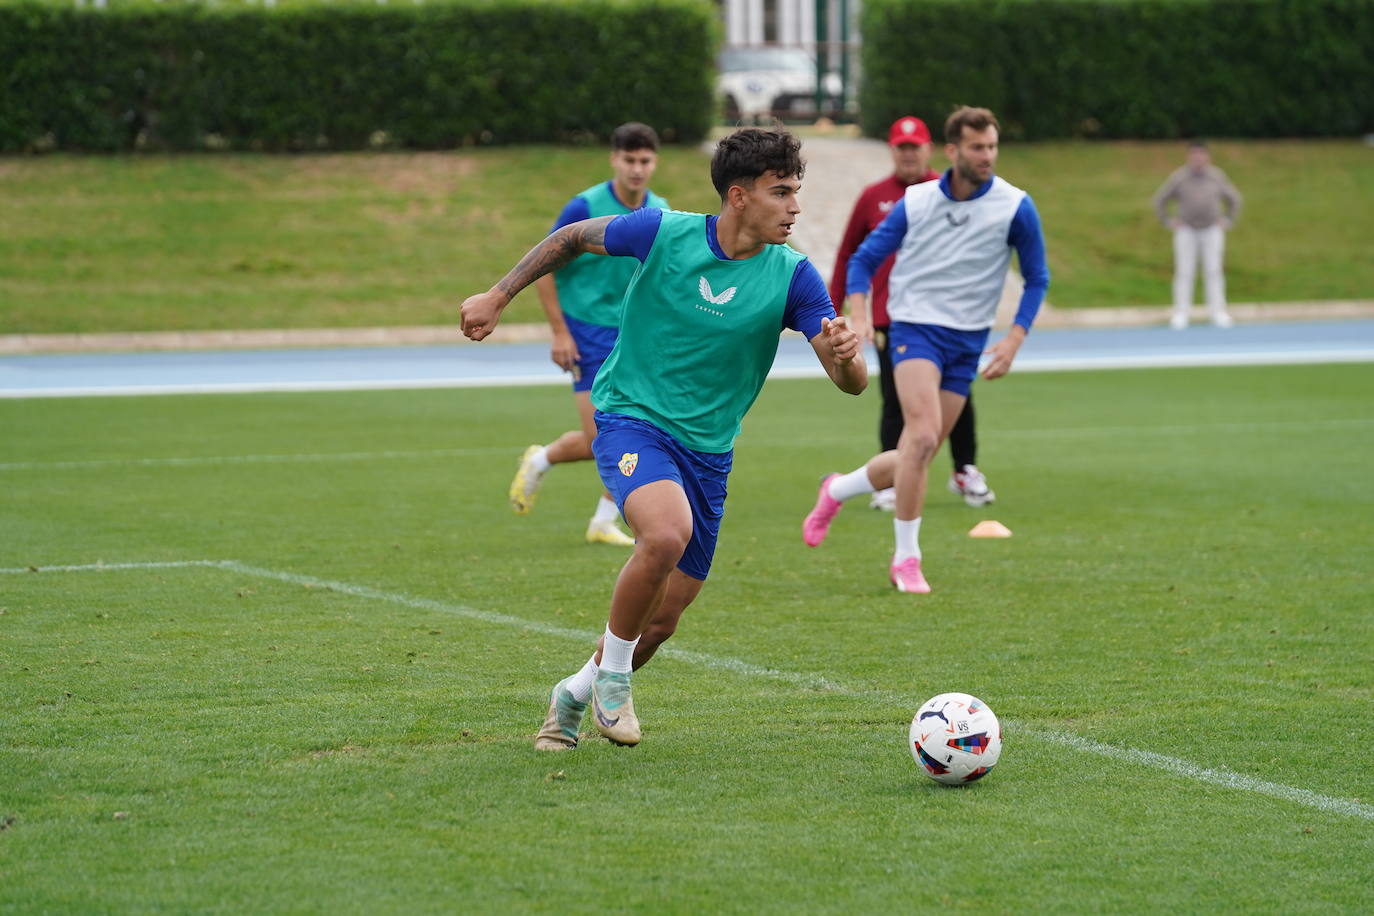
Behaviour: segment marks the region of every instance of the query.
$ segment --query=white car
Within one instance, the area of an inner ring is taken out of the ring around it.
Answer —
[[[808,52],[800,48],[770,47],[735,47],[722,49],[718,59],[717,90],[724,99],[726,120],[752,121],[761,118],[819,114],[816,103],[816,62]],[[836,108],[842,89],[839,73],[826,73],[822,83],[824,93],[823,108]]]

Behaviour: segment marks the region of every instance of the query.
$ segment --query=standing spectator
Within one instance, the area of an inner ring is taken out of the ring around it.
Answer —
[[[843,311],[849,260],[867,236],[885,219],[910,185],[939,179],[940,175],[929,167],[932,139],[927,125],[915,116],[904,116],[891,125],[888,142],[893,164],[893,174],[865,188],[857,199],[837,252],[829,292],[837,311]],[[879,430],[880,445],[884,451],[895,450],[904,425],[888,345],[890,321],[887,310],[888,280],[896,255],[885,260],[874,274],[872,284],[872,313],[873,339],[878,357],[882,403]],[[971,393],[948,438],[954,467],[948,488],[974,507],[991,504],[996,496],[977,467],[975,415]],[[871,507],[891,511],[895,508],[895,490],[890,487],[874,492]]]
[[[1226,308],[1223,262],[1225,232],[1231,228],[1239,215],[1242,199],[1223,171],[1212,165],[1209,151],[1205,143],[1199,140],[1189,144],[1186,164],[1173,172],[1154,195],[1153,203],[1160,222],[1174,232],[1175,272],[1173,282],[1173,311],[1170,323],[1175,330],[1183,330],[1188,326],[1198,260],[1202,263],[1206,303],[1211,320],[1217,327],[1228,328],[1234,323]],[[1169,201],[1176,201],[1176,213],[1171,217],[1168,212]]]

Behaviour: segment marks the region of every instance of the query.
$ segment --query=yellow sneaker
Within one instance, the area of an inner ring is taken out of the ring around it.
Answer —
[[[640,742],[641,735],[640,726],[634,710],[630,690],[630,674],[617,673],[601,670],[593,681],[591,703],[594,715],[594,723],[599,733],[615,744],[623,746],[633,746]]]
[[[602,522],[593,521],[589,523],[585,536],[588,543],[597,544],[597,543],[632,547],[635,543],[634,539],[621,530],[613,519]]]
[[[541,481],[544,473],[534,471],[532,463],[533,456],[543,447],[537,444],[528,446],[520,460],[517,472],[510,486],[509,497],[514,512],[518,515],[527,515],[533,507]]]
[[[534,741],[535,749],[543,751],[562,751],[575,749],[578,742],[578,733],[587,704],[576,700],[566,686],[567,678],[555,685],[551,695],[547,716]]]

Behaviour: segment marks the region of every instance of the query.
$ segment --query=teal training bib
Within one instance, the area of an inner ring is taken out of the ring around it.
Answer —
[[[612,257],[590,254],[583,254],[554,273],[560,308],[564,313],[584,322],[605,327],[616,327],[619,323],[623,294],[640,263],[634,257]],[[610,182],[604,182],[577,194],[588,204],[589,218],[620,215],[633,212],[613,195]],[[649,190],[643,207],[667,210],[667,200]]]
[[[719,453],[730,451],[744,415],[755,400],[776,355],[792,276],[805,256],[784,245],[768,245],[751,259],[722,260],[712,252],[706,236],[707,216],[667,210],[649,254],[626,291],[618,341],[596,377],[591,397],[598,410],[646,419],[696,451]]]

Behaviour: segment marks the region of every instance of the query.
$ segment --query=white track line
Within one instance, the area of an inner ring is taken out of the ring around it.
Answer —
[[[1016,372],[1043,372],[1247,366],[1349,363],[1374,362],[1374,349],[1366,347],[1344,349],[1297,350],[1278,352],[1268,351],[1200,353],[1177,353],[1105,356],[1029,358],[1016,364]]]
[[[40,567],[0,568],[0,574],[167,569],[176,568],[212,568],[319,589],[326,589],[360,598],[445,614],[577,641],[589,646],[597,637],[590,631],[549,625],[509,615],[479,610],[461,605],[375,589],[368,586],[253,566],[226,559],[157,562],[72,565]],[[1330,796],[1229,771],[1203,767],[1180,758],[1097,742],[1080,736],[1010,721],[1008,725],[1021,734],[1076,750],[1231,789],[1263,795],[1326,812],[1374,821],[1374,805]],[[765,667],[736,659],[665,646],[657,654],[716,670],[779,681],[803,688],[825,690],[852,696],[867,696],[912,707],[912,699],[896,693],[848,687],[821,676]]]
[[[219,394],[483,388],[492,387],[566,386],[566,375],[545,373],[516,373],[486,377],[459,376],[431,378],[244,381],[237,382],[59,386],[27,388],[0,388],[0,399]],[[1353,363],[1374,362],[1374,349],[1364,346],[1337,349],[1315,349],[1278,352],[1265,350],[1225,352],[1049,357],[1023,356],[1017,364],[1017,373],[1224,366]],[[779,366],[769,370],[769,379],[825,378],[823,367],[809,366]]]
[[[0,398],[47,398],[208,394],[237,394],[355,391],[441,389],[495,387],[567,386],[567,378],[561,375],[517,375],[491,378],[455,377],[404,379],[360,380],[253,381],[245,382],[75,386],[67,387],[0,389]]]

